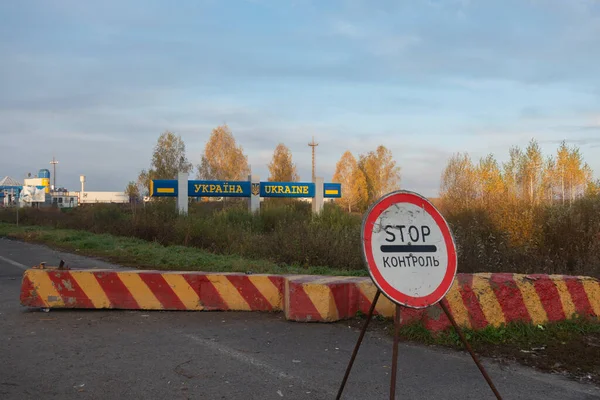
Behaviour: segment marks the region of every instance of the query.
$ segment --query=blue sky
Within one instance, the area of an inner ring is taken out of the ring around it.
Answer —
[[[54,154],[59,161],[57,184],[76,191],[81,173],[87,176],[87,190],[119,191],[143,169],[149,167],[152,149],[160,133],[168,129],[184,137],[188,158],[197,165],[212,128],[226,122],[248,156],[254,172],[266,181],[271,154],[279,141],[291,148],[302,179],[310,180],[310,148],[306,145],[314,134],[317,141],[317,173],[330,181],[337,161],[346,149],[357,156],[382,144],[389,148],[402,169],[402,187],[431,196],[437,195],[440,175],[451,153],[467,151],[476,159],[490,152],[503,162],[511,145],[526,146],[530,139],[537,138],[547,155],[553,153],[561,140],[578,145],[597,176],[600,168],[600,8],[599,0],[416,1],[318,0],[176,1],[139,0],[87,2],[73,0],[0,2],[0,174],[18,178],[46,167]]]

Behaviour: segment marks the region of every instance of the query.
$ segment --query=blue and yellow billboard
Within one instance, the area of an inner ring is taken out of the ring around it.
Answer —
[[[178,193],[178,180],[152,180],[150,188],[150,196],[157,197],[177,197]]]
[[[315,184],[311,182],[268,182],[252,183],[248,181],[214,181],[190,180],[188,183],[188,197],[249,197],[252,195],[259,195],[263,197],[311,198],[315,197]],[[178,180],[151,180],[150,196],[155,197],[177,197],[178,193]],[[324,183],[324,198],[337,198],[341,197],[341,184],[337,183]]]
[[[251,192],[250,188],[251,186],[249,181],[235,181],[231,182],[225,181],[196,181],[192,180],[188,182],[188,195],[191,197],[250,197]]]
[[[277,197],[300,198],[311,198],[315,196],[315,183],[288,182],[260,182],[260,197]]]
[[[341,198],[341,183],[324,183],[324,198]]]

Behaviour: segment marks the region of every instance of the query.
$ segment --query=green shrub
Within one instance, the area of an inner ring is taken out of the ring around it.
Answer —
[[[286,199],[270,199],[263,202],[260,213],[253,215],[248,212],[246,200],[231,199],[223,202],[191,202],[189,215],[185,217],[177,215],[173,198],[134,207],[130,205],[88,205],[69,210],[50,209],[20,209],[19,220],[21,224],[76,229],[136,238],[165,245],[180,245],[201,248],[220,254],[229,254],[300,266],[323,266],[343,270],[365,269],[360,240],[362,215],[350,214],[336,205],[327,203],[319,216],[312,215],[310,203]],[[600,198],[588,197],[574,202],[572,206],[515,207],[490,211],[475,208],[455,214],[445,215],[452,229],[457,245],[460,272],[559,273],[600,277]],[[15,209],[0,209],[0,222],[16,222]]]

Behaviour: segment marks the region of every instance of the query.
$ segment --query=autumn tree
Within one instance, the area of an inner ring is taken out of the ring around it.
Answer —
[[[477,186],[478,182],[477,171],[471,160],[470,156],[466,153],[455,153],[449,160],[447,165],[442,173],[440,189],[440,196],[445,209],[455,212],[465,210],[474,205],[477,198]]]
[[[505,193],[505,185],[500,167],[498,163],[492,154],[489,155],[481,159],[475,171],[475,186],[477,191],[476,195],[488,209],[501,200]],[[464,170],[468,173],[469,169]]]
[[[143,188],[145,192],[149,192],[151,180],[158,179],[176,179],[179,172],[191,173],[193,166],[186,157],[185,144],[180,136],[166,130],[164,133],[160,135],[154,148],[152,158],[150,169],[141,171],[137,183]]]
[[[513,201],[517,199],[520,195],[518,174],[523,154],[521,149],[517,146],[514,146],[509,149],[509,160],[503,164],[503,178],[506,196],[506,198]]]
[[[335,201],[350,212],[354,209],[359,209],[364,208],[368,201],[367,184],[365,176],[363,172],[358,166],[357,160],[350,151],[346,151],[336,165],[336,169],[332,181],[341,184],[342,197]]]
[[[136,203],[140,201],[141,199],[140,189],[137,183],[133,181],[130,181],[127,185],[125,191],[125,193],[129,198],[130,203]]]
[[[558,150],[557,161],[557,166],[561,181],[561,196],[563,204],[567,198],[570,205],[576,198],[584,195],[587,187],[592,180],[592,171],[588,164],[583,161],[583,157],[578,147],[567,148],[564,141]]]
[[[279,143],[275,149],[271,163],[268,166],[270,174],[268,181],[275,182],[296,182],[299,180],[299,176],[297,172],[296,165],[292,163],[292,155],[290,150],[283,143]]]
[[[591,180],[588,184],[587,186],[585,195],[588,196],[596,196],[600,195],[600,179],[595,179],[597,180]]]
[[[229,127],[225,124],[213,129],[202,156],[200,165],[198,165],[198,178],[206,180],[242,180],[246,178],[249,173],[249,167],[247,157],[243,154],[243,150],[241,146],[237,146],[235,139]]]
[[[558,189],[560,201],[564,204],[566,198],[566,187],[568,186],[565,178],[569,168],[569,164],[570,152],[567,146],[565,141],[563,141],[557,150],[557,153],[555,169],[555,185]]]
[[[528,200],[533,204],[539,203],[540,188],[544,171],[544,164],[541,149],[537,141],[531,140],[523,155],[520,160],[518,174],[519,182],[520,182],[523,194],[527,193]]]
[[[567,202],[570,204],[577,198],[589,193],[588,188],[593,179],[593,175],[591,169],[588,164],[584,162],[579,148],[575,147],[569,148],[564,140],[557,150],[555,158],[551,157],[547,160],[543,174],[543,183],[548,201],[552,201],[556,200],[563,204]]]
[[[393,159],[391,151],[381,144],[375,151],[371,151],[359,157],[358,166],[363,173],[366,179],[368,196],[368,203],[370,204],[374,202],[385,194],[398,189],[400,182],[400,168]]]
[[[136,183],[138,187],[142,188],[141,192],[145,195],[149,195],[150,193],[150,186],[151,180],[156,179],[155,177],[155,173],[152,169],[148,170],[145,170],[145,169],[141,171],[139,175]]]
[[[550,203],[550,204],[554,201],[556,188],[555,187],[557,169],[556,168],[556,160],[551,156],[546,159],[543,169],[542,176],[541,189],[541,193],[540,200],[544,203]]]

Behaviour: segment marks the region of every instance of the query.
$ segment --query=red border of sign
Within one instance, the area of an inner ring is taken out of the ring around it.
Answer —
[[[361,235],[363,250],[363,255],[372,279],[376,285],[392,302],[412,308],[424,308],[435,304],[443,299],[452,286],[457,270],[457,255],[454,240],[446,221],[438,210],[426,199],[415,193],[407,191],[397,191],[384,196],[370,208],[363,220]],[[372,229],[375,222],[382,212],[394,203],[410,203],[422,208],[431,215],[441,231],[445,241],[448,257],[448,266],[442,281],[435,291],[424,297],[415,297],[407,295],[394,288],[385,280],[376,266],[372,251]]]

